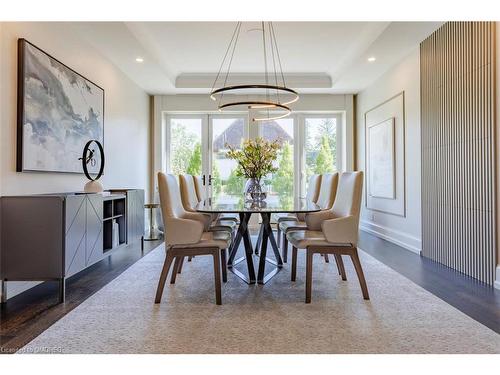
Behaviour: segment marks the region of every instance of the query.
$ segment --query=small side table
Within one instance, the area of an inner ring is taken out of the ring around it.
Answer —
[[[149,211],[149,227],[146,231],[145,235],[143,238],[144,241],[148,241],[159,240],[160,234],[156,221],[155,209],[159,208],[161,204],[155,203],[144,204],[144,208]]]

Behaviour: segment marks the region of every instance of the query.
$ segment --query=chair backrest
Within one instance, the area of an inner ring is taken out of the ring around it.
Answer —
[[[176,218],[182,218],[185,212],[181,202],[181,196],[178,184],[174,175],[158,172],[158,182],[160,202],[164,225],[167,229],[169,219]]]
[[[198,243],[204,230],[205,223],[202,214],[186,212],[181,202],[181,194],[175,175],[165,174],[159,171],[158,176],[158,183],[161,209],[164,225],[164,232],[165,244],[167,248],[177,245]]]
[[[317,174],[314,174],[309,178],[307,192],[306,198],[311,201],[316,203],[317,202],[320,190],[322,176]]]
[[[331,209],[334,203],[336,196],[337,192],[338,180],[339,180],[338,173],[331,174],[323,174],[321,178],[321,185],[319,190],[319,194],[318,198],[316,202],[322,209]]]
[[[188,174],[179,175],[180,190],[181,194],[182,204],[186,211],[194,211],[196,206],[199,202],[195,187],[194,176]]]
[[[356,172],[346,172],[342,173],[339,179],[338,187],[335,201],[331,210],[336,217],[354,216],[358,218],[358,222],[359,224],[359,219],[361,203],[363,183],[363,171],[358,171]]]
[[[205,200],[206,198],[205,190],[203,184],[202,177],[200,176],[194,176],[195,187],[197,196],[199,202]]]

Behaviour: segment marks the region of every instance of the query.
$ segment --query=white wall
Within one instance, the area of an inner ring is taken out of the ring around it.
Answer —
[[[21,37],[25,38],[105,89],[105,117],[104,121],[106,165],[102,182],[105,189],[121,187],[149,189],[149,129],[150,121],[149,96],[122,73],[119,69],[104,58],[78,37],[69,23],[0,23],[0,191],[1,195],[24,194],[54,192],[81,191],[86,180],[82,175],[35,173],[16,173],[16,124],[17,80],[17,39]],[[8,298],[16,292],[16,284],[8,283]]]
[[[363,206],[361,224],[362,229],[382,237],[408,249],[417,252],[421,251],[421,167],[420,136],[420,81],[419,48],[418,46],[396,66],[388,71],[369,87],[356,96],[356,128],[357,150],[357,168],[365,171],[365,132],[364,115],[367,111],[402,91],[405,91],[405,155],[397,154],[396,158],[405,158],[406,184],[406,217],[401,217],[389,214],[367,210],[363,196]]]
[[[105,139],[106,167],[102,182],[105,188],[125,187],[148,188],[149,96],[124,75],[121,71],[76,36],[69,23],[3,23],[1,35],[1,50],[2,62],[0,74],[2,83],[0,90],[1,97],[0,128],[0,163],[1,195],[73,191],[81,190],[86,180],[83,175],[50,174],[42,173],[15,173],[16,146],[17,58],[17,40],[20,36],[25,38],[105,89]]]

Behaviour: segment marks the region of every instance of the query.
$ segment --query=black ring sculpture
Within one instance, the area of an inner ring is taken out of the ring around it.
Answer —
[[[86,143],[86,144],[83,150],[82,158],[82,165],[85,176],[91,181],[95,181],[97,180],[102,176],[104,168],[105,160],[104,152],[102,144],[99,141],[95,140],[91,140]],[[101,164],[100,169],[96,177],[92,178],[88,171],[87,167],[87,163],[86,156],[90,146],[92,143],[96,143],[99,149],[100,154],[101,158]]]

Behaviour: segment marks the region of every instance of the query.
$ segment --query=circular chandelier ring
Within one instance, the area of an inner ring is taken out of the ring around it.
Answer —
[[[284,104],[277,103],[264,101],[243,101],[239,102],[233,102],[224,104],[219,106],[218,108],[222,113],[222,110],[229,107],[236,106],[246,105],[250,108],[256,109],[259,108],[263,109],[264,108],[278,108],[282,109],[286,112],[281,115],[273,117],[253,118],[254,121],[270,121],[280,119],[288,116],[292,112],[290,108]]]
[[[299,99],[299,94],[295,90],[282,86],[275,85],[257,84],[253,84],[251,85],[240,85],[228,86],[217,89],[211,92],[210,96],[212,100],[216,101],[217,99],[214,95],[222,94],[226,94],[231,91],[252,89],[263,89],[283,92],[288,94],[292,94],[293,98],[287,102],[279,103],[267,103],[270,104],[274,104],[287,105],[291,104],[295,102]]]

